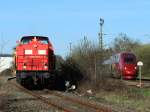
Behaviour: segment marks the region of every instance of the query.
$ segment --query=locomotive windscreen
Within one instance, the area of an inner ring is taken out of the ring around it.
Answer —
[[[49,37],[45,37],[35,36],[26,36],[28,37],[23,37],[21,40],[21,44],[28,44],[30,42],[36,37],[37,40],[44,44],[48,44],[49,43],[48,38]]]
[[[124,62],[130,64],[131,63],[135,63],[136,61],[135,57],[136,58],[133,54],[125,54],[124,57]]]

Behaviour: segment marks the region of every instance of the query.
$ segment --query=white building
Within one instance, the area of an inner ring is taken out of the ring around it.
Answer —
[[[12,65],[13,57],[11,55],[7,54],[0,54],[0,72],[1,72],[11,67]]]

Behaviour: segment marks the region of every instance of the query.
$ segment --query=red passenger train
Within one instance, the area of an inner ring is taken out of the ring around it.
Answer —
[[[17,81],[23,85],[30,85],[34,84],[35,85],[39,84],[43,85],[47,85],[47,83],[49,83],[54,76],[53,72],[55,68],[55,59],[53,47],[48,38],[49,37],[39,36],[25,36],[23,37],[22,37],[19,43],[16,48],[15,53],[15,59],[16,75]]]
[[[137,76],[137,62],[136,57],[133,53],[129,52],[123,52],[119,53],[110,57],[110,59],[105,61],[104,64],[109,64],[110,66],[110,72],[113,77],[116,77],[126,79],[135,79]]]

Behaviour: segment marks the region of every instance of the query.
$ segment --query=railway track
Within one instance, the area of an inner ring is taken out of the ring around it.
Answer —
[[[46,94],[47,95],[55,97],[58,97],[55,99],[61,99],[57,101],[53,101],[55,100],[48,97],[43,96],[45,95],[39,94],[39,93],[35,91],[31,91],[25,88],[13,81],[9,81],[10,83],[22,91],[27,93],[40,100],[44,103],[45,103],[51,107],[53,107],[61,111],[68,112],[77,112],[81,111],[82,112],[82,111],[87,112],[111,112],[113,111],[109,108],[102,106],[100,106],[92,102],[90,102],[86,100],[80,99],[76,97],[74,97],[68,96],[60,92],[55,91],[45,90]],[[61,104],[59,103],[60,101],[61,103]],[[63,104],[67,103],[66,104],[66,105]]]
[[[124,80],[123,82],[128,86],[132,86],[146,88],[150,88],[150,80],[146,80],[148,79],[144,80],[146,79],[142,80],[141,81],[141,86],[139,80]]]
[[[10,82],[10,83],[19,89],[29,94],[30,95],[31,95],[36,98],[47,104],[51,107],[52,106],[58,109],[59,110],[61,110],[67,112],[75,112],[72,110],[70,110],[66,108],[60,106],[54,103],[41,95],[40,95],[25,88],[14,82]]]
[[[65,100],[73,102],[84,106],[89,108],[93,108],[94,109],[98,111],[96,112],[111,112],[111,109],[109,108],[103,107],[98,105],[93,102],[93,103],[86,100],[77,98],[77,96],[73,98],[73,97],[65,95],[61,93],[56,91],[52,91],[46,90],[49,94],[57,96]]]
[[[141,87],[146,88],[150,88],[150,79],[146,78],[142,78],[141,81],[141,86],[139,86],[139,79],[127,80],[123,80],[115,78],[111,78],[114,80],[121,80],[125,85],[130,86]]]

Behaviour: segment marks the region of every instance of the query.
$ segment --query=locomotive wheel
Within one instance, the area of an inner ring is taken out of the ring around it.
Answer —
[[[33,87],[34,87],[32,78],[28,77],[29,78],[21,79],[20,80],[20,84],[24,87],[28,89],[33,89]]]
[[[28,77],[25,81],[25,85],[26,85],[28,89],[33,89],[34,87],[33,79],[30,77]]]
[[[122,81],[123,79],[123,75],[121,73],[120,78]]]
[[[118,79],[122,79],[123,78],[121,74],[119,73],[115,73],[118,75],[116,75]]]
[[[16,81],[20,84],[21,84],[21,78],[20,77],[16,77]]]
[[[20,85],[21,83],[21,81],[20,74],[17,70],[16,75],[16,80]]]

